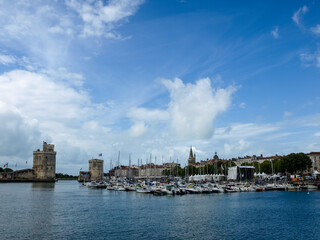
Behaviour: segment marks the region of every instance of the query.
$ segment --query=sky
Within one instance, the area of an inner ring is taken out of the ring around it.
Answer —
[[[102,155],[106,171],[117,164],[120,150],[120,164],[128,165],[130,157],[133,164],[150,161],[159,164],[170,161],[178,162],[183,166],[187,163],[190,147],[195,151],[197,160],[211,158],[216,151],[221,159],[249,155],[282,155],[294,152],[305,152],[320,151],[320,1],[230,1],[180,0],[118,0],[100,1],[86,0],[42,1],[38,0],[8,1],[0,0],[0,164],[7,164],[14,169],[32,168],[32,151],[42,148],[43,141],[54,144],[57,155],[56,171],[76,175],[80,169],[88,171],[88,160]]]

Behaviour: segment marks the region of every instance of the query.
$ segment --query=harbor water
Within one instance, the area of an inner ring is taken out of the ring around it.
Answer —
[[[12,183],[0,184],[0,212],[1,220],[0,239],[320,239],[320,191],[304,191],[292,192],[276,191],[216,194],[210,194],[174,196],[157,196],[132,192],[123,192],[109,191],[105,189],[91,189],[83,186],[75,181],[60,181],[56,183]]]

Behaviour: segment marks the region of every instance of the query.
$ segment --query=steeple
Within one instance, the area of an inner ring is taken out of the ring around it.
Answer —
[[[189,159],[192,158],[193,158],[192,146],[190,146],[190,150]]]
[[[192,147],[193,146],[190,146],[190,150],[188,162],[188,165],[192,165],[195,164],[195,154],[193,154]]]

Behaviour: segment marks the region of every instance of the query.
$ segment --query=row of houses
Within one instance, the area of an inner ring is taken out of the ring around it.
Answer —
[[[161,178],[165,176],[165,169],[170,171],[181,167],[180,164],[172,162],[173,163],[165,163],[161,165],[157,165],[153,163],[150,163],[139,166],[138,165],[124,166],[123,165],[112,168],[108,173],[103,173],[103,160],[99,159],[90,159],[89,162],[89,171],[80,171],[79,177],[78,181],[95,180],[99,180],[105,177],[125,177],[131,179]],[[226,160],[224,159],[220,159],[216,152],[212,159],[201,160],[197,163],[195,154],[193,154],[191,146],[188,164],[197,168],[215,164],[218,162],[229,163],[231,168],[231,162],[235,162],[237,166],[241,166],[242,164],[247,163],[257,162],[261,163],[265,161],[272,161],[281,158],[282,156],[277,155],[265,157],[261,154],[260,156],[255,155],[235,158]],[[312,167],[311,172],[318,171],[320,170],[320,152],[311,152],[306,155],[310,157],[312,163]]]
[[[253,155],[251,156],[239,157],[235,159],[231,159],[237,164],[235,165],[240,166],[244,163],[250,163],[255,162],[262,163],[265,161],[273,161],[273,160],[282,158],[282,156],[277,155],[265,157],[261,154],[260,156]],[[311,160],[312,164],[312,169],[310,169],[311,172],[318,171],[320,170],[320,152],[311,152],[306,154]]]
[[[80,171],[78,179],[79,182],[85,181],[96,180],[100,180],[104,178],[123,178],[125,177],[129,179],[135,179],[160,178],[164,177],[164,170],[172,170],[175,168],[179,168],[181,164],[175,163],[165,163],[161,165],[156,165],[152,163],[145,164],[140,166],[135,165],[127,166],[120,165],[113,168],[107,173],[103,173],[103,165],[104,161],[100,159],[90,159],[89,162],[89,171]]]
[[[131,179],[133,178],[137,179],[139,178],[143,179],[148,178],[160,178],[164,176],[164,171],[167,170],[172,170],[175,168],[179,168],[182,166],[178,163],[165,163],[161,165],[157,165],[153,163],[149,163],[139,166],[135,165],[129,166],[118,166],[110,170],[108,174],[109,177],[126,177]]]

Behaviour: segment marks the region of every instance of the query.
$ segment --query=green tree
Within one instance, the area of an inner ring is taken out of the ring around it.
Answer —
[[[254,165],[256,172],[260,172],[261,170],[260,163],[256,161],[255,160],[252,164],[253,167]]]
[[[261,172],[263,172],[267,174],[271,174],[272,172],[272,166],[270,161],[267,160],[262,163],[260,165]]]
[[[303,171],[308,169],[312,167],[312,163],[310,158],[305,154],[303,153],[292,153],[282,158],[280,163],[282,170],[283,170],[290,173],[304,172]]]
[[[281,159],[276,159],[272,161],[275,174],[276,173],[281,172],[285,172],[285,171],[282,166],[281,161]]]

